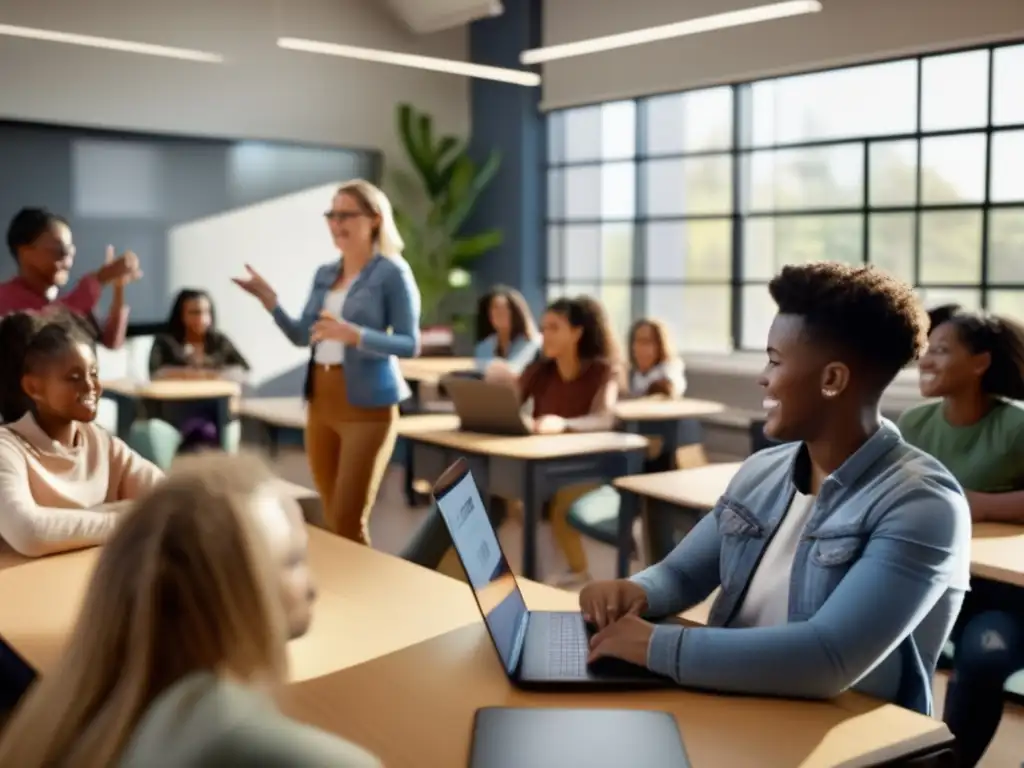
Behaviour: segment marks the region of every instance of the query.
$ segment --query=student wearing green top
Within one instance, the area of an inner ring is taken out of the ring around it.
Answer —
[[[184,460],[167,479],[139,501],[125,517],[100,554],[77,621],[59,664],[39,680],[10,720],[0,740],[0,765],[36,768],[59,765],[80,768],[248,768],[381,768],[378,758],[336,736],[288,719],[274,706],[273,693],[287,678],[286,642],[307,632],[315,592],[308,567],[306,531],[296,502],[282,495],[267,467],[253,458],[209,454]]]
[[[933,455],[945,465],[965,489],[974,520],[1024,524],[1024,407],[1019,401],[1024,400],[1024,327],[1010,319],[965,311],[952,304],[932,311],[928,350],[919,363],[921,395],[938,399],[907,411],[898,423],[906,441]],[[1008,678],[1024,667],[1024,591],[1005,584],[974,578],[952,637],[956,647],[943,717],[956,738],[961,765],[969,768],[979,762],[1000,723],[1003,691]]]

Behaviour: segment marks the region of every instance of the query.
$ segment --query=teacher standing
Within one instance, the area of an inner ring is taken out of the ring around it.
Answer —
[[[398,232],[390,202],[381,190],[363,179],[344,183],[334,196],[331,209],[324,214],[341,260],[319,267],[301,316],[294,320],[279,306],[276,291],[248,264],[248,275],[234,282],[259,299],[285,335],[297,346],[313,345],[304,390],[308,402],[305,446],[313,479],[322,500],[329,529],[345,538],[369,545],[369,516],[382,478],[394,449],[399,403],[411,395],[395,358],[419,355],[420,296],[411,270],[401,255],[404,244]]]

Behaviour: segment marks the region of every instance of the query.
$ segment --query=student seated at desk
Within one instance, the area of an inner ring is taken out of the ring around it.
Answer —
[[[372,755],[334,736],[285,718],[273,705],[273,691],[287,680],[286,642],[307,632],[315,593],[307,560],[307,537],[297,503],[272,490],[273,477],[265,466],[254,458],[220,455],[188,459],[162,484],[134,507],[100,554],[76,624],[57,668],[41,677],[7,725],[0,743],[0,765],[39,768],[55,765],[95,768],[118,765],[124,768],[227,766],[271,766],[365,768],[381,765]]]
[[[629,396],[636,397],[659,395],[670,397],[680,397],[685,393],[686,385],[683,360],[677,353],[668,329],[661,321],[644,318],[633,323],[629,333]]]
[[[484,372],[491,368],[504,369],[515,375],[519,375],[525,367],[535,360],[540,347],[538,331],[529,307],[521,293],[511,288],[498,286],[481,298],[478,305],[476,343],[474,354],[477,370]]]
[[[920,362],[920,390],[923,397],[940,399],[908,410],[898,422],[905,439],[940,460],[965,488],[973,520],[1024,524],[1024,408],[1019,401],[1024,399],[1024,328],[1009,319],[969,312],[952,305],[932,310],[928,350]],[[954,651],[953,672],[947,690],[943,717],[957,740],[960,764],[968,768],[978,763],[994,735],[1002,715],[1004,690],[1007,680],[1024,666],[1024,589],[975,577],[953,632]]]
[[[167,324],[167,331],[155,336],[148,365],[152,380],[169,379],[227,379],[243,383],[250,365],[226,335],[216,329],[215,311],[212,300],[206,292],[198,289],[184,289],[176,296]],[[219,447],[222,441],[217,428],[216,402],[177,403],[172,413],[159,414],[172,421],[182,434],[182,447],[186,450],[198,447]]]
[[[768,285],[779,310],[767,336],[768,363],[758,383],[764,388],[767,436],[788,442],[749,456],[711,514],[705,515],[666,559],[628,580],[596,582],[580,594],[581,611],[601,628],[592,641],[592,657],[612,656],[650,667],[684,686],[725,692],[812,698],[831,698],[850,688],[922,713],[931,713],[931,678],[968,586],[971,529],[968,505],[957,482],[937,460],[904,442],[895,426],[880,417],[881,394],[899,371],[917,357],[926,342],[926,318],[910,286],[870,267],[820,263],[785,267]],[[656,625],[640,617],[665,618],[699,604],[720,586],[707,628]]]
[[[0,539],[21,554],[32,557],[94,545],[104,541],[117,523],[123,503],[147,491],[161,479],[162,471],[94,423],[101,391],[92,342],[67,312],[55,310],[42,317],[18,312],[0,319],[0,348],[5,358],[0,369],[0,416],[5,424],[0,430]]]
[[[618,397],[622,368],[620,354],[603,308],[598,302],[588,297],[558,299],[547,308],[542,323],[544,358],[528,366],[517,381],[521,402],[529,405],[534,431],[539,434],[556,434],[566,432],[608,431],[614,428],[615,418],[613,410]],[[560,489],[550,501],[549,512],[553,535],[569,564],[569,572],[556,581],[562,587],[588,582],[587,560],[580,534],[568,524],[567,513],[576,499],[598,487],[593,484],[579,484]]]

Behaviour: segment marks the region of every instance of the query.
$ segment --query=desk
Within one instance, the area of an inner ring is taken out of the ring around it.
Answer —
[[[405,435],[412,449],[415,465],[423,476],[437,477],[459,457],[465,457],[484,499],[494,496],[522,500],[524,505],[523,546],[523,574],[528,578],[536,578],[538,571],[536,560],[536,529],[544,503],[561,487],[577,483],[594,482],[606,483],[613,478],[638,472],[642,467],[648,440],[638,435],[610,432],[508,437],[452,430],[409,433]],[[631,541],[632,518],[628,511],[620,515],[620,540]]]
[[[657,562],[665,557],[679,538],[683,535],[709,510],[713,507],[741,466],[742,462],[730,462],[685,469],[617,478],[612,485],[622,493],[623,505],[629,500],[633,509],[643,508],[644,523],[648,562]],[[624,578],[629,573],[620,571],[619,576]]]
[[[976,576],[1024,588],[1024,526],[992,523],[980,523],[973,526],[971,549],[971,573]]]
[[[389,768],[448,768],[467,765],[475,709],[485,706],[544,706],[646,708],[670,711],[677,719],[694,768],[811,768],[867,766],[917,753],[935,754],[947,750],[952,739],[942,722],[850,693],[832,702],[805,702],[708,695],[689,691],[570,693],[529,693],[511,687],[479,618],[462,626],[362,664],[290,686],[282,696],[282,708],[293,717],[356,741],[377,754]],[[522,581],[528,605],[533,609],[574,610],[576,596]],[[442,604],[441,590],[430,601],[437,611],[459,616],[472,599],[467,591]]]
[[[399,366],[402,374],[412,392],[412,407],[416,410],[421,408],[420,391],[420,384],[436,385],[444,377],[455,372],[475,370],[475,359],[468,357],[419,357],[415,358],[399,359]]]
[[[624,431],[658,438],[661,442],[660,456],[675,457],[678,447],[702,444],[702,418],[725,411],[725,405],[717,402],[687,398],[644,397],[619,401],[615,408],[615,413]]]
[[[102,396],[112,400],[118,405],[116,434],[123,439],[127,437],[131,426],[137,415],[139,402],[155,405],[154,411],[159,412],[160,404],[175,402],[206,400],[215,402],[217,406],[217,419],[218,433],[223,437],[231,417],[231,402],[241,395],[241,386],[236,382],[225,380],[168,380],[144,382],[127,379],[101,381],[103,389]]]

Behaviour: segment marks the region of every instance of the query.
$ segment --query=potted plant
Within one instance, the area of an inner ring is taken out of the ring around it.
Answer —
[[[397,125],[401,142],[409,159],[412,172],[391,174],[396,187],[395,219],[405,243],[404,255],[414,273],[422,298],[422,324],[426,337],[444,335],[451,339],[458,328],[457,318],[464,310],[465,301],[469,300],[470,270],[479,257],[501,244],[503,235],[496,229],[467,234],[465,226],[483,191],[493,180],[501,164],[500,154],[495,150],[479,165],[467,154],[465,142],[453,136],[435,136],[431,117],[408,104],[400,104],[397,109]],[[424,347],[433,346],[425,337]]]

